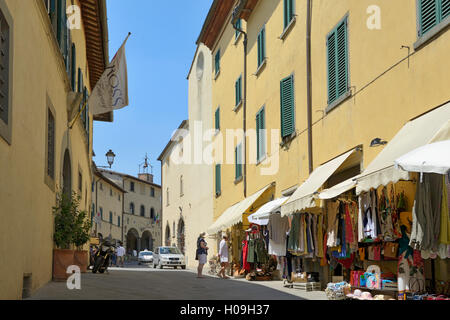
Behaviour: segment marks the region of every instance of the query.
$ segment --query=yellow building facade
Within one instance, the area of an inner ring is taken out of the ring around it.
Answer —
[[[70,129],[70,124],[109,60],[107,42],[106,1],[32,1],[0,0],[2,38],[2,115],[0,123],[0,214],[2,221],[0,228],[0,257],[0,299],[21,299],[23,290],[32,293],[52,279],[52,260],[54,219],[51,208],[56,204],[56,193],[62,190],[76,192],[81,196],[80,209],[90,213],[92,173],[91,169],[93,120],[111,120],[111,114],[93,117],[84,112]],[[94,46],[100,48],[95,61],[93,60]],[[92,2],[95,9],[91,11]],[[68,25],[65,19],[71,21]]]
[[[245,154],[246,169],[241,180],[236,180],[236,164],[223,158],[219,169],[213,166],[215,181],[220,178],[220,191],[214,200],[214,216],[216,220],[231,206],[274,183],[273,192],[267,192],[253,205],[252,212],[268,200],[290,194],[308,178],[313,169],[355,148],[360,151],[346,162],[327,185],[330,186],[360,173],[383,149],[370,147],[373,138],[390,141],[406,122],[448,102],[450,98],[448,87],[450,62],[447,58],[450,47],[449,12],[447,2],[439,0],[421,1],[374,1],[344,0],[340,1],[318,0],[307,1],[293,0],[245,0],[232,3],[214,1],[202,30],[198,41],[206,44],[212,51],[213,64],[212,111],[220,110],[220,134],[216,138],[226,140],[235,147],[242,141],[242,136],[233,142],[225,137],[226,129],[239,129],[249,131],[257,129],[258,113],[264,108],[264,127],[267,131],[262,157],[257,151],[256,140],[248,138]],[[283,84],[285,79],[292,79],[293,129],[283,138],[286,127],[281,115],[283,108]],[[236,108],[236,79],[245,72],[244,61],[247,65],[247,76],[241,87],[244,93],[246,84],[246,100]],[[247,54],[244,55],[244,35],[237,36],[232,23],[241,19],[240,27],[248,36]],[[436,16],[425,16],[422,6],[434,5]],[[308,59],[308,3],[310,3],[310,59]],[[272,172],[262,170],[272,165],[277,160],[279,169]],[[216,57],[219,57],[219,71],[214,70]],[[227,154],[226,142],[223,142],[223,155]],[[312,120],[308,122],[308,106]],[[264,37],[262,50],[260,37]],[[312,135],[308,144],[308,133]]]

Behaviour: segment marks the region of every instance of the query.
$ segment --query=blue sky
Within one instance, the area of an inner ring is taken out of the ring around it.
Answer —
[[[119,0],[107,0],[109,36],[109,54],[111,60],[128,33],[132,33],[126,45],[126,53],[128,72],[129,99],[130,106],[114,111],[114,123],[94,122],[94,138],[93,147],[96,154],[94,160],[98,166],[107,166],[105,154],[111,148],[117,156],[111,170],[135,175],[139,172],[139,164],[144,162],[146,152],[153,167],[154,181],[160,184],[160,162],[156,160],[169,140],[173,132],[188,115],[187,103],[188,99],[188,83],[186,78],[196,50],[196,41],[213,0],[175,0],[170,6],[168,1],[146,0],[123,1]]]

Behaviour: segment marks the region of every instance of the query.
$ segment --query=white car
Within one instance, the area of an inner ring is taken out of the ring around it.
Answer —
[[[153,267],[159,267],[161,270],[165,266],[173,267],[175,270],[178,266],[184,269],[186,268],[185,257],[177,247],[171,247],[166,246],[162,247],[158,247],[154,253],[153,262]]]
[[[138,263],[139,265],[142,263],[147,263],[152,264],[153,262],[153,253],[152,251],[144,250],[145,251],[140,251],[138,257]]]

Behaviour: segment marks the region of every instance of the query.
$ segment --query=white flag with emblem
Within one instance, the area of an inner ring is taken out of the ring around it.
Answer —
[[[129,102],[128,97],[127,67],[125,53],[125,44],[130,34],[129,34],[106,69],[105,70],[94,88],[88,100],[89,108],[93,115],[101,114],[105,113],[128,106]]]

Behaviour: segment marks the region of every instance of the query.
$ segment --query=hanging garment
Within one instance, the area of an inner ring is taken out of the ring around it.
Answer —
[[[375,213],[372,209],[372,205],[371,192],[367,193],[360,194],[359,200],[360,204],[359,208],[360,208],[361,225],[363,234],[363,238],[359,241],[361,241],[365,238],[369,238],[374,239],[377,237],[376,226],[376,220],[374,220],[374,213]]]
[[[327,240],[328,234],[326,233],[324,234],[323,247],[323,255],[320,261],[320,266],[322,266],[323,267],[328,265],[327,252]]]
[[[440,229],[440,234],[439,238],[440,246],[439,251],[443,250],[440,245],[444,244],[446,245],[450,244],[450,221],[449,214],[450,210],[449,201],[449,195],[448,191],[450,186],[448,175],[444,175],[443,180],[442,187],[443,185],[442,192],[442,197]]]
[[[350,214],[352,221],[352,225],[353,241],[351,245],[352,251],[355,252],[358,250],[358,232],[357,228],[358,224],[358,206],[356,202],[352,201],[350,205]]]
[[[378,203],[377,190],[373,189],[370,192],[371,209],[372,215],[372,220],[374,224],[374,232],[375,236],[373,239],[377,238],[382,234],[381,231],[381,225],[380,214],[378,208]]]
[[[347,202],[344,207],[345,213],[345,222],[347,241],[348,243],[352,243],[353,241],[353,231],[352,220],[350,214],[349,205]]]
[[[254,239],[250,239],[248,242],[248,247],[247,262],[250,263],[254,263],[256,262],[255,255],[255,241]]]
[[[289,237],[288,246],[288,250],[291,250],[296,251],[298,248],[299,226],[300,228],[300,215],[297,213],[293,215],[291,223],[291,227]]]
[[[306,214],[305,216],[307,236],[307,253],[309,254],[313,252],[313,247],[311,231],[311,222],[309,214]]]
[[[362,242],[364,238],[364,234],[363,219],[363,213],[361,197],[358,197],[358,228],[357,232],[358,238],[358,242]]]
[[[423,194],[423,187],[422,183],[417,183],[416,186],[415,199],[413,204],[412,215],[412,225],[409,245],[413,248],[420,250],[422,244],[424,232],[422,225],[423,226],[425,222],[425,218],[423,214],[423,210],[419,210],[419,206],[423,205],[421,197]]]
[[[324,237],[323,230],[323,220],[324,216],[323,215],[319,215],[317,219],[317,245],[318,249],[316,253],[316,254],[318,258],[322,258],[324,254],[323,245],[323,235]]]
[[[422,182],[417,183],[415,206],[413,210],[413,231],[411,237],[411,246],[417,249],[424,250],[430,250],[437,251],[439,244],[439,238],[441,218],[442,190],[442,179],[441,175],[424,173]]]
[[[305,253],[305,246],[304,227],[305,223],[304,219],[305,215],[303,213],[300,217],[300,219],[299,224],[300,222],[299,229],[299,235],[298,240],[299,238],[298,250],[301,254]]]
[[[327,231],[328,236],[327,237],[327,246],[330,247],[334,247],[337,245],[337,241],[338,219],[338,214],[339,202],[336,202],[328,201],[327,206],[327,214],[328,218]]]
[[[385,186],[382,190],[382,193],[379,200],[379,206],[380,220],[382,239],[385,241],[393,241],[396,239],[393,228],[392,221],[392,211],[391,204],[388,197],[387,193],[387,189]]]
[[[242,243],[244,243],[243,250],[243,267],[246,271],[250,271],[251,269],[251,267],[247,260],[248,256],[248,241],[246,240]]]
[[[313,237],[314,255],[316,257],[320,256],[319,255],[318,235],[318,217],[317,215],[313,215],[312,218]]]
[[[287,216],[281,217],[281,214],[275,214],[270,216],[268,225],[269,231],[269,247],[268,251],[270,255],[285,256],[286,254],[286,234],[289,230],[289,221]]]

